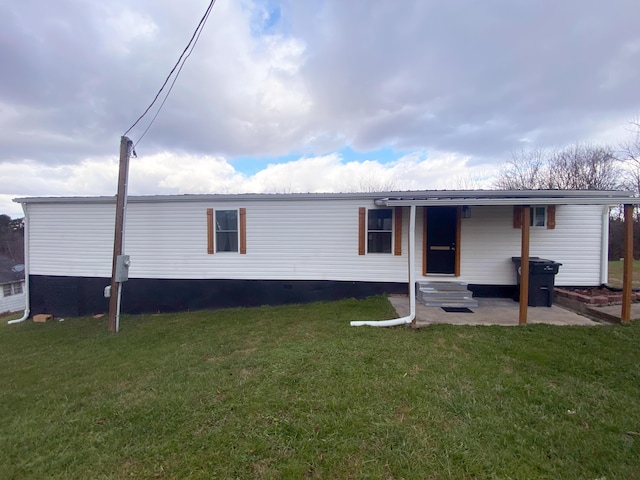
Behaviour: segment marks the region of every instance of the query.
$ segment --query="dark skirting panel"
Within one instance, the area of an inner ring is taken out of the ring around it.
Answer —
[[[347,298],[360,298],[381,294],[407,294],[407,284],[390,282],[290,281],[262,280],[203,280],[181,279],[131,279],[123,284],[121,312],[131,314],[179,311],[299,303]],[[58,318],[90,315],[108,312],[108,299],[104,298],[104,289],[110,282],[108,278],[47,276],[29,275],[31,314],[48,313]]]
[[[485,298],[512,298],[518,286],[513,285],[492,285],[468,284],[468,289],[472,292],[474,297]]]

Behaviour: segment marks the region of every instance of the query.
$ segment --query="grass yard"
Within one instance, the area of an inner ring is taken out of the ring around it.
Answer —
[[[623,270],[623,262],[618,260],[614,261],[609,261],[609,274],[608,276],[609,280],[608,284],[615,287],[622,288]],[[633,267],[632,284],[634,288],[640,288],[640,260],[634,260]]]
[[[640,326],[562,327],[535,325],[520,327],[460,327],[441,325],[415,331],[405,328],[381,329],[349,326],[349,320],[389,318],[394,313],[385,297],[377,297],[363,301],[350,300],[312,305],[123,317],[121,334],[108,334],[105,319],[80,318],[42,324],[0,325],[0,478],[92,478],[222,478],[378,478],[456,479],[473,478],[640,479]]]

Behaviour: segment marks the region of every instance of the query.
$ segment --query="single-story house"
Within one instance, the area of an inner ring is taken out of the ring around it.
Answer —
[[[288,303],[386,293],[407,293],[408,287],[421,280],[465,282],[475,296],[512,296],[516,287],[516,275],[512,257],[522,255],[522,218],[529,218],[527,231],[529,255],[550,259],[563,264],[554,281],[559,286],[599,286],[607,281],[608,220],[610,206],[632,203],[632,193],[617,191],[564,191],[558,190],[504,191],[414,191],[410,192],[128,196],[123,253],[130,256],[129,280],[123,284],[121,311],[127,313],[149,312]],[[108,311],[108,302],[103,293],[111,279],[116,197],[32,197],[13,200],[22,204],[25,215],[25,253],[31,312],[67,317]]]
[[[20,311],[25,309],[25,303],[26,299],[25,292],[25,283],[24,264],[19,264],[7,257],[0,255],[0,313],[7,313]]]

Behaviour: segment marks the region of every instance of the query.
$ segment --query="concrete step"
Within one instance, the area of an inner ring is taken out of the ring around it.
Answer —
[[[467,290],[468,284],[463,282],[457,282],[435,281],[421,281],[417,283],[420,290],[425,289],[432,289],[444,291],[452,291]]]
[[[429,307],[462,307],[473,308],[478,306],[478,301],[471,299],[467,300],[461,301],[443,301],[429,300],[421,301],[422,304]]]
[[[467,290],[439,290],[423,289],[418,290],[418,296],[423,298],[435,296],[439,297],[458,298],[463,298],[467,297],[471,298],[473,295],[471,291]]]
[[[478,302],[472,298],[473,294],[467,287],[467,283],[461,282],[431,281],[421,281],[418,286],[417,299],[423,304],[427,306],[442,307],[478,307]]]
[[[433,292],[426,294],[419,292],[418,294],[418,298],[437,300],[455,300],[457,299],[464,300],[468,298],[473,298],[473,294],[468,290],[465,292],[461,292],[457,294],[453,294],[448,292]]]

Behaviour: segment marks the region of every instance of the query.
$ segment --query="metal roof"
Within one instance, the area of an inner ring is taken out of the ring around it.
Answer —
[[[615,205],[627,203],[635,203],[632,191],[564,190],[481,190],[479,191],[446,191],[424,192],[414,196],[405,194],[397,196],[390,195],[376,200],[376,205],[393,206],[431,206],[462,205],[474,206],[507,205],[587,204],[604,205]]]
[[[364,192],[352,193],[309,193],[271,194],[267,193],[229,194],[196,194],[172,195],[128,196],[127,201],[131,203],[205,202],[276,201],[333,200],[358,199],[375,201],[376,205],[395,206],[415,205],[420,206],[445,205],[501,205],[576,204],[615,205],[629,203],[640,203],[631,192],[623,191],[574,190],[424,190],[422,191]],[[115,196],[96,196],[92,197],[31,197],[13,198],[14,202],[27,204],[32,203],[115,203]]]

